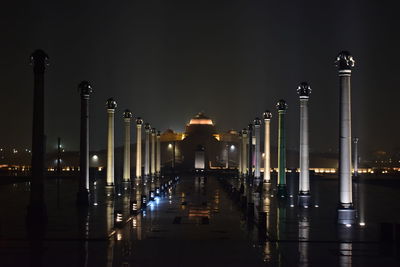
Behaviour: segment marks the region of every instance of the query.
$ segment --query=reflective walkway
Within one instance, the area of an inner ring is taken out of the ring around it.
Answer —
[[[75,203],[77,184],[73,179],[47,180],[45,188],[47,209],[49,217],[45,235],[34,239],[27,239],[25,220],[26,209],[29,199],[29,184],[20,183],[0,186],[0,266],[293,266],[399,266],[399,246],[390,242],[382,242],[381,222],[397,222],[400,218],[400,205],[397,200],[400,187],[395,181],[386,183],[373,181],[355,183],[355,195],[359,221],[366,224],[340,228],[336,223],[337,183],[335,179],[315,178],[312,182],[313,204],[307,209],[298,208],[296,196],[297,177],[288,175],[288,198],[278,200],[274,185],[265,186],[261,192],[242,179],[229,176],[182,176],[176,184],[169,185],[171,179],[147,179],[138,184],[131,190],[129,185],[119,184],[113,189],[104,187],[101,179],[92,184],[91,205],[87,210],[77,210]],[[146,207],[136,215],[131,214],[134,200],[139,210],[142,194],[147,196]],[[148,202],[149,192],[162,187],[169,187],[152,201]]]

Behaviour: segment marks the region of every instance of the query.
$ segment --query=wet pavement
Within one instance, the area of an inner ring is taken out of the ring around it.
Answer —
[[[284,199],[277,198],[274,184],[264,186],[260,193],[244,180],[229,176],[187,176],[181,177],[175,184],[167,185],[172,178],[142,180],[131,190],[128,184],[118,184],[115,189],[105,188],[101,179],[92,184],[91,205],[87,210],[78,210],[75,205],[77,184],[73,179],[47,180],[45,186],[48,221],[45,234],[41,238],[27,239],[25,218],[29,197],[29,183],[20,183],[0,186],[0,239],[0,266],[220,266],[399,266],[399,246],[394,242],[382,242],[382,222],[395,223],[400,221],[399,185],[395,183],[377,183],[373,180],[362,180],[354,184],[359,224],[351,227],[339,226],[335,223],[337,198],[337,181],[333,178],[312,178],[312,203],[308,209],[298,208],[296,195],[297,177],[288,175],[288,196]],[[161,186],[168,188],[152,201],[148,201],[142,212],[131,215],[132,200],[136,200],[139,209],[142,195]],[[243,194],[234,193],[242,184],[244,189]],[[123,216],[116,219],[117,212]]]

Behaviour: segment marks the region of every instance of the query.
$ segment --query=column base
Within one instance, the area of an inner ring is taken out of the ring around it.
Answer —
[[[112,185],[113,186],[107,185],[105,187],[105,192],[107,197],[113,197],[114,195],[114,190],[116,188]]]
[[[351,225],[356,223],[356,212],[354,208],[340,208],[342,207],[338,208],[338,215],[337,220],[338,218],[338,224]]]
[[[278,197],[281,198],[286,198],[287,196],[287,190],[286,185],[278,185],[277,187],[278,193]]]
[[[299,193],[298,198],[298,206],[301,207],[306,208],[310,207],[311,201],[311,195],[308,193]]]
[[[89,204],[89,192],[86,190],[80,190],[79,192],[78,190],[77,197],[77,205],[80,206],[88,206]]]
[[[106,187],[114,187],[114,183],[106,183]]]

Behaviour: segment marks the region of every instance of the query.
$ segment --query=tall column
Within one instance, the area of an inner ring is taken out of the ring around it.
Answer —
[[[285,130],[285,116],[287,108],[287,103],[283,100],[279,100],[276,106],[278,110],[278,119],[279,123],[278,130],[278,196],[283,198],[286,197],[287,192],[286,191],[286,146],[285,141],[286,143]]]
[[[271,178],[270,167],[270,121],[272,117],[272,113],[268,110],[263,113],[263,114],[265,126],[264,146],[264,183],[270,183]]]
[[[30,192],[30,201],[27,213],[28,226],[31,226],[31,222],[38,221],[39,226],[41,221],[47,221],[46,208],[44,198],[44,190],[43,186],[44,172],[45,136],[44,131],[44,74],[46,66],[48,66],[48,57],[44,51],[40,50],[36,50],[32,54],[30,58],[33,69],[34,76],[33,109],[32,141],[32,158],[31,163],[32,169],[31,173],[32,177]]]
[[[242,134],[243,133],[239,132],[239,144],[238,148],[239,146],[238,153],[238,170],[239,176],[243,174],[242,157]]]
[[[248,175],[249,177],[253,177],[253,126],[254,125],[250,124],[248,126]]]
[[[260,168],[261,162],[260,143],[260,132],[261,120],[258,118],[257,117],[254,121],[254,126],[255,142],[255,178],[258,179],[260,178]]]
[[[124,122],[124,128],[125,132],[124,139],[124,152],[123,181],[125,182],[129,182],[131,177],[131,161],[130,157],[131,151],[131,122],[132,114],[130,110],[126,109],[123,114]]]
[[[156,165],[155,167],[156,161],[156,153],[155,155],[156,149],[156,130],[157,129],[153,128],[151,130],[151,174],[153,177],[156,173]]]
[[[81,99],[81,109],[80,142],[80,173],[79,188],[77,196],[77,201],[78,205],[89,205],[89,98],[93,90],[89,82],[83,80],[78,86],[78,90],[80,91]]]
[[[339,140],[339,191],[338,224],[351,224],[355,223],[355,212],[352,201],[352,196],[351,155],[351,87],[350,82],[351,74],[351,70],[354,66],[354,60],[348,51],[343,51],[338,54],[335,64],[338,68],[339,84],[340,89],[339,126],[340,133]]]
[[[109,186],[114,186],[114,118],[115,108],[117,107],[117,103],[116,102],[113,98],[109,98],[106,103],[107,108],[108,120],[108,132],[107,153],[107,174],[106,185]]]
[[[147,176],[149,176],[150,172],[150,137],[151,127],[149,123],[145,123],[145,161],[144,175]]]
[[[354,167],[353,165],[354,171],[354,177],[358,177],[358,160],[359,162],[358,157],[358,143],[359,139],[360,138],[356,137],[353,139],[354,147],[354,156],[353,163]]]
[[[142,129],[143,121],[139,116],[136,120],[137,133],[136,152],[136,178],[139,179],[142,177]]]
[[[247,137],[247,133],[248,135],[247,129],[243,129],[242,132],[242,167],[243,175],[246,175],[247,173],[247,162],[248,164],[247,157],[247,142],[248,144]]]
[[[156,174],[159,175],[160,175],[161,171],[161,144],[160,140],[161,136],[161,132],[159,131],[157,131],[157,135],[156,137],[157,143],[156,147],[157,147],[156,166]]]
[[[309,170],[309,149],[308,126],[308,104],[309,96],[311,93],[311,88],[306,82],[302,82],[298,87],[297,92],[299,96],[300,100],[300,137],[299,164],[300,168],[299,183],[299,206],[303,207],[308,208],[310,200],[310,193]]]

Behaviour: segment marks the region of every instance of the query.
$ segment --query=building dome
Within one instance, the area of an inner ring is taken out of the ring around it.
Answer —
[[[205,116],[205,114],[201,112],[199,112],[195,117],[190,120],[189,125],[214,125],[212,120],[209,117]]]

